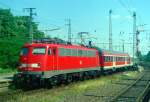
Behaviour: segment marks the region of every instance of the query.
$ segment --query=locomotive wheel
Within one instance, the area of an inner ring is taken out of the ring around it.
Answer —
[[[57,86],[58,85],[58,81],[57,77],[53,77],[49,79],[51,87],[52,86],[53,88],[53,86]]]
[[[50,79],[45,79],[47,80],[44,80],[42,84],[43,84],[43,86],[49,89],[52,88],[51,81]]]
[[[13,83],[16,89],[20,89],[21,88],[20,83],[19,81],[15,80],[14,79]]]
[[[79,76],[79,80],[82,81],[84,80],[84,73],[80,73]]]
[[[20,89],[24,86],[23,79],[18,77],[17,75],[18,74],[14,75],[13,79],[13,83],[16,89]]]
[[[101,76],[101,71],[98,71],[96,72],[97,76],[96,75],[97,78]]]
[[[83,80],[88,80],[90,76],[89,77],[88,72],[85,72],[83,78],[85,79]]]
[[[71,83],[73,81],[72,76],[73,75],[68,75],[67,78],[67,83]]]

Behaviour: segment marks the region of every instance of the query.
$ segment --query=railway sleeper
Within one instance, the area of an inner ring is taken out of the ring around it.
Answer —
[[[124,83],[119,83],[115,82],[117,83],[113,82],[115,83],[112,82],[112,84],[116,84],[123,85],[130,85],[132,84]]]
[[[101,97],[112,98],[114,96],[108,96],[100,95],[90,94],[86,94],[83,96],[87,96],[96,97]]]

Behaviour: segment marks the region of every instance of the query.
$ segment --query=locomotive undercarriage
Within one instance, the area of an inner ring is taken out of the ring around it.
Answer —
[[[16,87],[17,88],[33,88],[31,89],[42,87],[50,88],[54,86],[57,86],[61,84],[68,84],[72,82],[81,81],[90,79],[95,78],[101,76],[99,75],[111,74],[115,72],[118,72],[128,70],[136,70],[136,67],[129,66],[131,67],[123,67],[115,70],[109,69],[111,70],[99,70],[85,71],[73,73],[69,73],[56,75],[49,78],[44,78],[43,79],[42,74],[33,74],[23,73],[19,73],[15,75],[14,76],[14,81],[13,79],[14,84]]]

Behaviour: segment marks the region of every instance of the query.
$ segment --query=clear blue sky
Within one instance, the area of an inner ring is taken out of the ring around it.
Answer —
[[[72,33],[74,38],[77,38],[77,33],[80,32],[88,32],[91,34],[85,37],[90,37],[96,45],[106,49],[108,48],[108,45],[98,44],[96,43],[108,43],[108,14],[109,8],[113,10],[112,16],[113,34],[113,41],[114,49],[120,51],[122,50],[121,44],[122,45],[121,39],[125,39],[125,43],[132,43],[132,35],[133,27],[132,29],[133,21],[132,16],[128,11],[129,9],[131,13],[132,11],[136,11],[137,15],[137,25],[146,24],[148,24],[143,27],[138,28],[140,29],[144,29],[147,31],[140,33],[141,42],[140,43],[140,49],[143,53],[147,53],[147,52],[150,48],[148,48],[149,43],[150,29],[150,19],[149,21],[150,16],[149,12],[150,10],[150,6],[149,8],[150,1],[148,0],[0,0],[0,7],[3,8],[11,8],[14,15],[28,15],[28,12],[23,12],[23,8],[33,7],[37,9],[35,11],[38,15],[33,17],[35,22],[39,22],[39,29],[43,30],[57,28],[58,26],[62,28],[58,31],[48,32],[48,35],[54,37],[56,36],[63,39],[67,39],[67,28],[65,19],[70,18],[72,23]],[[125,44],[125,51],[130,53],[131,55],[132,53],[132,45],[130,44]],[[120,34],[121,30],[125,34]],[[98,39],[93,39],[96,38]]]

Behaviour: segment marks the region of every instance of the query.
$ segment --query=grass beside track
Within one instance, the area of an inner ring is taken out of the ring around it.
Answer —
[[[105,85],[109,84],[113,81],[116,81],[125,78],[133,78],[138,76],[139,74],[139,72],[135,71],[132,72],[128,71],[130,72],[125,72],[117,74],[109,75],[105,76],[101,76],[100,78],[93,79],[80,82],[72,83],[66,86],[62,86],[64,85],[51,89],[46,89],[46,91],[40,91],[33,93],[28,94],[28,92],[21,92],[15,93],[15,94],[10,96],[8,94],[10,90],[7,92],[0,92],[0,102],[67,102],[67,100],[73,96],[81,95],[85,93],[86,91],[92,89],[90,90],[97,89],[99,87],[103,87]]]
[[[3,69],[5,68],[0,68],[0,75],[7,74],[12,74],[17,72],[17,70],[15,69],[9,68]]]

